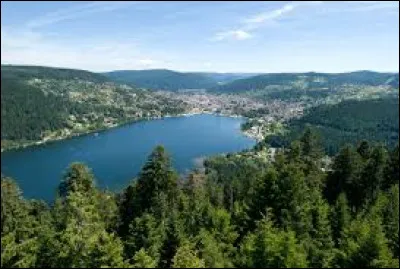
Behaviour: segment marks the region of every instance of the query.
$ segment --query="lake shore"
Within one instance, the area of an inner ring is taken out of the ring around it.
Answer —
[[[226,117],[239,118],[247,118],[241,115],[232,114],[224,113],[218,113],[210,111],[198,111],[194,112],[190,112],[182,113],[174,115],[168,115],[151,117],[147,117],[131,120],[126,121],[107,126],[93,130],[85,130],[81,132],[71,133],[67,135],[62,136],[58,136],[50,138],[45,138],[41,140],[24,143],[17,145],[4,148],[1,148],[1,153],[26,148],[38,146],[72,138],[87,135],[103,132],[109,130],[123,126],[129,124],[137,123],[137,122],[154,120],[166,118],[187,117],[196,115],[207,114]],[[259,142],[259,138],[253,134],[249,132],[241,130],[243,134]]]

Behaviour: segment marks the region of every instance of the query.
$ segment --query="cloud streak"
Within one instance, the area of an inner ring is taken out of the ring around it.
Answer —
[[[234,30],[230,30],[216,33],[212,40],[218,41],[227,40],[225,39],[244,40],[253,37],[252,31],[254,31],[262,26],[266,24],[273,24],[277,22],[280,18],[289,14],[293,12],[296,8],[304,6],[314,5],[318,5],[324,3],[321,1],[307,1],[303,2],[291,2],[284,5],[280,8],[273,10],[259,13],[247,18],[242,21],[242,26],[238,29]]]
[[[263,23],[270,20],[274,20],[294,10],[296,6],[295,4],[287,4],[282,7],[282,8],[271,11],[260,13],[252,17],[245,20],[246,25],[245,28],[248,29],[254,29],[258,24]]]
[[[229,31],[221,32],[217,33],[213,39],[213,40],[218,41],[225,40],[225,39],[244,40],[251,38],[252,38],[252,35],[249,33],[245,31],[241,30],[231,30],[233,31]]]
[[[128,5],[134,4],[139,2],[133,2],[116,1],[112,2],[94,2],[83,5],[78,5],[73,7],[62,9],[52,12],[45,14],[26,23],[26,27],[30,29],[37,28],[67,20],[78,19],[96,13],[107,12],[116,10],[124,8]]]
[[[16,31],[14,29],[1,26],[1,62],[5,64],[24,64],[48,66],[84,69],[94,71],[104,71],[122,69],[143,69],[155,67],[159,67],[168,61],[168,56],[166,54],[158,54],[154,52],[144,51],[136,44],[123,40],[119,40],[111,41],[107,39],[91,41],[83,41],[71,45],[67,45],[58,40],[36,32],[28,31]]]

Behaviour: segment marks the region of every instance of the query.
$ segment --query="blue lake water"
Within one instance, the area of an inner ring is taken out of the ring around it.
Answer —
[[[174,168],[180,173],[185,173],[195,167],[198,158],[223,153],[240,151],[254,146],[255,140],[243,135],[240,130],[240,125],[245,119],[204,114],[185,117],[178,117],[138,122],[101,132],[97,136],[91,134],[30,148],[1,153],[1,171],[4,175],[13,177],[18,183],[26,198],[37,198],[49,201],[53,200],[57,186],[69,164],[76,161],[85,163],[92,169],[99,187],[117,191],[125,187],[138,173],[154,147],[159,144],[163,145],[170,154]]]

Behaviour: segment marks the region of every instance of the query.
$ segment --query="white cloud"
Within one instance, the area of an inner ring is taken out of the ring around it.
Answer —
[[[157,63],[157,61],[150,59],[141,59],[137,62],[140,62],[138,63],[144,66],[151,66]]]
[[[105,71],[121,69],[141,69],[158,66],[162,63],[166,63],[168,57],[164,57],[165,54],[150,53],[141,51],[138,46],[136,40],[128,39],[110,41],[110,38],[105,37],[101,39],[79,40],[79,42],[70,41],[56,38],[49,33],[44,32],[41,27],[57,23],[63,21],[86,17],[90,14],[115,10],[123,8],[137,2],[114,1],[116,2],[93,2],[86,4],[82,4],[48,13],[27,22],[18,28],[1,26],[1,64],[22,64],[52,66],[83,69],[94,71]]]
[[[216,34],[213,40],[218,41],[224,40],[226,39],[243,40],[251,38],[252,36],[251,34],[245,31],[241,30],[234,30],[230,31],[220,32]]]
[[[56,23],[62,21],[75,19],[88,16],[90,14],[116,10],[138,2],[113,1],[111,2],[94,2],[82,5],[82,4],[69,8],[62,9],[52,12],[45,14],[26,23],[26,27],[31,28],[31,29],[40,27]]]
[[[105,71],[121,69],[140,69],[158,66],[162,63],[166,62],[164,55],[158,55],[153,52],[151,54],[141,51],[137,44],[127,42],[123,40],[116,40],[112,42],[108,40],[82,41],[78,44],[65,44],[58,40],[30,30],[20,31],[13,29],[2,27],[1,28],[1,64],[22,64],[52,66],[71,68],[84,69],[94,71]]]
[[[297,7],[311,5],[318,5],[323,3],[323,1],[307,1],[303,2],[292,2],[288,3],[277,9],[259,13],[243,20],[242,21],[242,25],[239,30],[231,30],[217,33],[212,40],[223,40],[228,38],[232,38],[236,40],[242,40],[247,39],[252,37],[254,35],[249,31],[253,31],[261,27],[262,25],[269,24],[271,25],[276,23],[278,19],[294,11]]]
[[[211,67],[214,65],[210,62],[205,62],[203,65],[206,67]]]
[[[388,10],[387,14],[394,13],[399,13],[399,1],[344,1],[344,3],[348,5],[341,6],[331,5],[326,4],[325,9],[318,11],[321,13],[338,13],[349,12],[347,13],[356,12],[372,12],[380,10],[384,10],[384,11]],[[336,4],[333,1],[332,4]]]
[[[273,20],[278,18],[287,13],[291,11],[295,8],[295,5],[293,4],[287,4],[282,7],[282,8],[275,10],[262,13],[260,13],[244,21],[250,26],[253,24],[257,24],[262,23],[268,20]]]

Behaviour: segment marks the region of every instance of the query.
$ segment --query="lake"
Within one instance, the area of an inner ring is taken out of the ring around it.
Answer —
[[[187,116],[185,117],[174,117],[133,123],[101,132],[97,135],[91,134],[24,149],[1,153],[1,171],[4,175],[13,177],[18,183],[26,198],[36,198],[53,201],[56,189],[70,163],[75,162],[83,162],[89,166],[95,175],[97,186],[117,191],[125,187],[138,173],[154,147],[159,144],[163,145],[170,154],[173,166],[180,173],[186,173],[197,165],[202,157],[223,153],[240,151],[254,146],[256,141],[240,133],[240,126],[244,119],[205,114]]]

